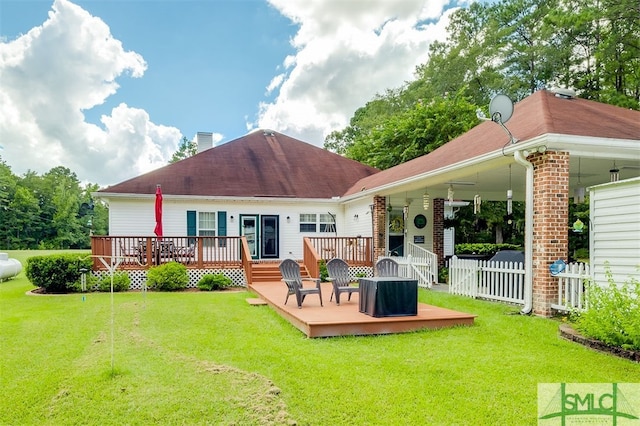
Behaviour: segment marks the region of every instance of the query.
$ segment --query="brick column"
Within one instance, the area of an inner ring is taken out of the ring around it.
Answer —
[[[372,234],[373,247],[374,263],[379,256],[384,256],[386,249],[386,197],[375,196],[373,202],[373,236]]]
[[[550,275],[549,265],[558,259],[567,259],[568,251],[568,213],[569,191],[569,152],[548,152],[535,154],[528,157],[534,168],[533,197],[534,201],[533,244],[533,263],[532,267],[533,277],[533,312],[538,315],[545,316],[550,316],[552,312],[550,305],[556,301],[558,288],[558,279]]]
[[[439,267],[445,267],[444,246],[444,199],[438,198],[432,200],[433,216],[433,252],[437,255]]]

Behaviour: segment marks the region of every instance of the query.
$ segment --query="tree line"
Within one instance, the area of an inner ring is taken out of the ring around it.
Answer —
[[[90,234],[107,235],[108,211],[104,204],[91,198],[91,193],[99,189],[98,184],[89,184],[82,186],[75,173],[64,167],[56,167],[41,175],[29,171],[20,177],[13,174],[10,168],[0,156],[0,249],[82,249],[90,247]]]

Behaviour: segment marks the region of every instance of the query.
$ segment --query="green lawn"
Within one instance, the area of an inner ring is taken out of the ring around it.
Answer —
[[[26,295],[33,288],[22,272],[18,277],[0,284],[0,425],[126,424],[131,425],[170,424],[280,425],[284,424],[315,425],[506,425],[537,424],[537,383],[558,382],[640,382],[640,365],[591,350],[558,337],[558,321],[519,315],[514,307],[421,290],[419,301],[479,315],[475,326],[392,335],[309,339],[267,306],[250,306],[245,299],[254,296],[246,292],[206,292],[101,294],[44,296]],[[41,252],[8,252],[26,265],[26,256]]]

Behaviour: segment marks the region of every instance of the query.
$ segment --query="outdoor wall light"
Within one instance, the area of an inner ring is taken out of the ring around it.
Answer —
[[[230,217],[230,221],[233,222],[234,221],[234,217],[232,214]]]
[[[353,217],[355,221],[357,221],[359,217],[359,215],[358,214],[354,214],[354,217]]]
[[[290,220],[290,216],[287,216],[286,219],[288,223],[289,223],[291,219]]]

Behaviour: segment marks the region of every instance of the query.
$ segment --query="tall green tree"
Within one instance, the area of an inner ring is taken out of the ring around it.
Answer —
[[[169,162],[171,164],[197,154],[197,143],[193,141],[188,140],[184,135],[179,144],[178,149],[173,155]]]
[[[78,215],[82,224],[86,226],[85,234],[90,235],[108,235],[108,209],[105,203],[101,200],[95,200],[92,195],[92,194],[100,189],[99,185],[95,184],[87,184],[83,189],[81,197],[82,204]],[[89,238],[87,238],[87,244],[89,244]],[[83,209],[83,206],[87,206],[88,207]]]
[[[333,147],[349,158],[382,169],[386,169],[430,152],[474,126],[478,121],[475,113],[477,106],[471,103],[460,93],[428,100],[419,100],[412,105],[394,109],[394,105],[403,104],[403,92],[392,101],[388,99],[370,103],[364,108],[359,110],[357,115],[351,122],[351,126],[339,133],[334,133],[330,141],[325,142],[325,148]]]
[[[15,192],[12,200],[9,205],[11,225],[11,234],[7,236],[7,247],[12,248],[18,248],[37,249],[42,228],[42,223],[40,219],[40,208],[37,200],[33,194],[24,187],[18,187]]]
[[[356,141],[366,137],[377,128],[381,128],[381,122],[386,119],[405,110],[408,106],[404,103],[401,96],[402,90],[398,89],[393,90],[389,89],[384,95],[377,95],[363,107],[357,109],[350,120],[350,124],[345,129],[333,132],[328,135],[325,140],[324,148],[333,152],[343,155],[347,155],[347,152]]]
[[[429,61],[416,67],[416,80],[410,83],[409,91],[415,91],[425,99],[445,96],[450,93],[455,93],[462,89],[471,102],[484,106],[503,84],[496,59],[499,49],[498,41],[500,34],[496,31],[497,25],[492,19],[493,9],[491,5],[476,2],[465,8],[459,9],[451,16],[447,31],[447,41],[432,43],[429,48]]]
[[[50,242],[54,248],[79,248],[86,243],[86,237],[85,228],[78,218],[78,213],[80,209],[81,190],[79,181],[74,173],[66,167],[55,167],[48,172],[43,176],[43,180],[48,183],[48,187],[51,188],[51,202],[53,210],[52,221],[52,225],[56,232],[54,237]]]
[[[10,242],[10,236],[13,235],[12,228],[15,217],[15,213],[11,208],[11,203],[15,195],[17,184],[17,179],[13,174],[9,166],[0,158],[0,246],[4,246],[8,248],[13,248]]]
[[[559,0],[556,8],[550,11],[543,22],[543,35],[555,49],[559,58],[554,69],[559,83],[575,89],[581,97],[640,110],[640,4],[636,0]]]

